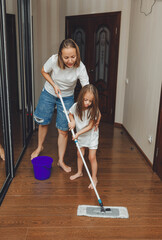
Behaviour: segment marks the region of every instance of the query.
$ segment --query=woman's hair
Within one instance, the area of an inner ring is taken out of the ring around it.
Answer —
[[[62,57],[62,49],[67,48],[75,48],[76,50],[76,61],[74,65],[75,68],[79,67],[81,59],[80,58],[80,53],[78,45],[76,44],[74,40],[70,39],[66,39],[62,41],[59,48],[58,55],[58,65],[61,69],[65,69],[65,65],[63,60]]]
[[[76,109],[76,113],[79,117],[82,120],[84,104],[84,97],[87,92],[92,93],[94,97],[93,98],[92,104],[88,107],[88,118],[90,118],[90,120],[93,120],[95,124],[96,123],[99,116],[99,100],[97,88],[93,85],[91,84],[87,84],[89,85],[84,86],[81,90],[78,97],[77,102]]]

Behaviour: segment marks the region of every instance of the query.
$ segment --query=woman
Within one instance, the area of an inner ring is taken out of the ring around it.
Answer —
[[[56,128],[58,129],[58,161],[57,165],[61,167],[65,172],[70,172],[71,168],[64,163],[64,156],[66,149],[68,137],[68,123],[61,104],[58,93],[62,95],[65,106],[68,111],[74,102],[74,91],[78,78],[82,86],[89,84],[89,78],[85,67],[83,63],[81,62],[79,49],[76,43],[71,39],[64,39],[59,48],[58,54],[52,55],[47,61],[44,65],[41,72],[46,80],[45,84],[43,89],[36,109],[34,113],[34,117],[35,121],[39,124],[38,135],[38,146],[31,156],[31,159],[38,156],[43,149],[43,144],[48,130],[48,126],[51,122],[54,110],[55,103],[57,107]]]

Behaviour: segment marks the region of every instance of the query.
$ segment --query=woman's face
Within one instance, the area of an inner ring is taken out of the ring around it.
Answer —
[[[68,47],[70,48],[63,48],[62,51],[62,58],[64,63],[68,68],[72,68],[74,65],[76,61],[77,57],[76,53],[76,49],[74,48]]]

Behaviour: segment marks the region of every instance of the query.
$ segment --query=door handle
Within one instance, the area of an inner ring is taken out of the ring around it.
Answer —
[[[94,71],[94,69],[91,69],[88,71],[89,73]]]

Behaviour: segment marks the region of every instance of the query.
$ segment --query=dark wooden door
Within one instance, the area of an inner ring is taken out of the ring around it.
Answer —
[[[157,131],[157,135],[155,148],[154,163],[153,168],[156,173],[157,171],[157,173],[161,179],[162,181],[162,90],[161,92],[161,96],[159,112],[159,117]]]
[[[120,24],[120,20],[121,12],[112,12],[114,13],[92,14],[88,15],[70,16],[66,17],[66,37],[69,37],[75,40],[79,47],[80,48],[81,58],[83,62],[86,66],[90,79],[90,83],[94,84],[97,88],[99,93],[99,97],[100,109],[102,116],[102,120],[106,121],[111,124],[114,123],[115,108],[116,90],[117,79],[118,59],[119,42]],[[78,95],[80,88],[77,84],[76,95]]]

